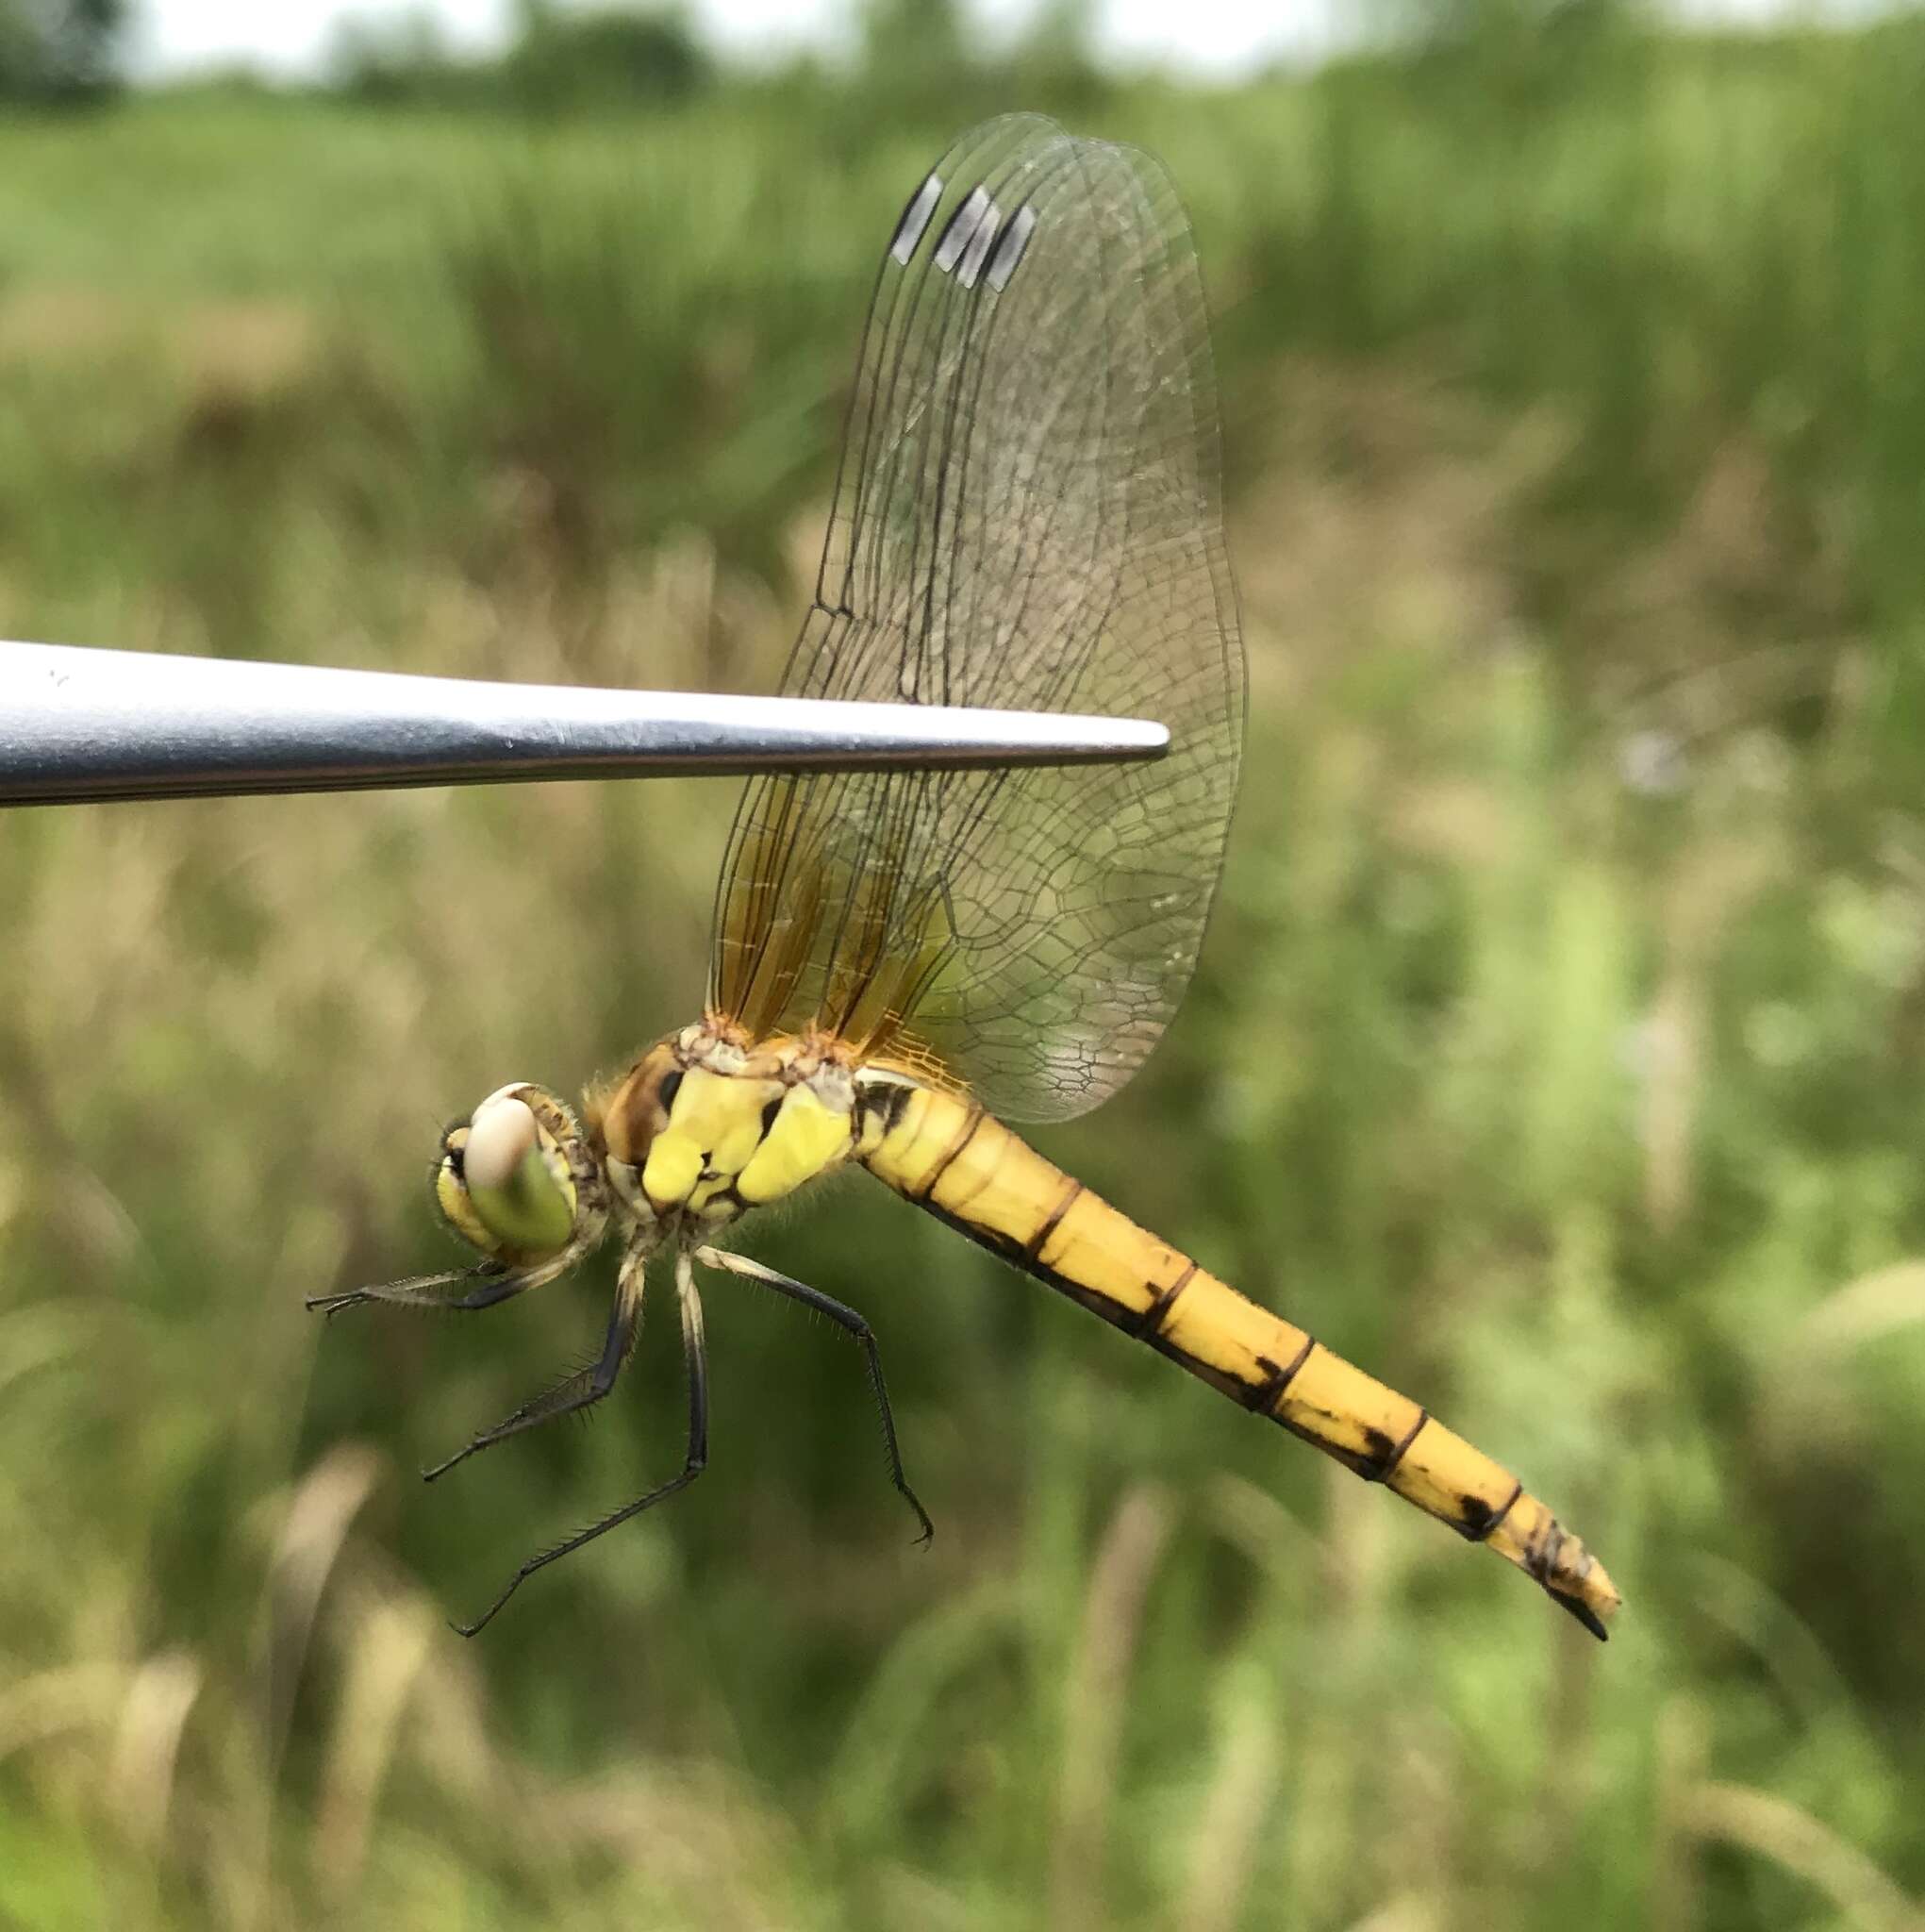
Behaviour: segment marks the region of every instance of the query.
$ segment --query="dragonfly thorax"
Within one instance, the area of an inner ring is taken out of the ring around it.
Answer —
[[[698,1238],[752,1208],[779,1199],[845,1160],[856,1147],[856,1075],[847,1054],[826,1036],[784,1036],[755,1043],[722,1021],[709,1020],[671,1036],[648,1050],[606,1095],[591,1096],[587,1106],[609,1190],[622,1211],[639,1225]]]

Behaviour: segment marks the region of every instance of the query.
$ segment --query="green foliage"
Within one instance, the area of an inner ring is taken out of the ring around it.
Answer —
[[[364,16],[350,15],[336,31],[327,75],[331,90],[367,105],[426,104],[492,108],[514,108],[539,116],[630,109],[684,100],[711,84],[711,65],[684,9],[673,6],[554,7],[523,0],[516,32],[503,54],[481,59],[452,49],[436,15],[424,9]]]
[[[681,9],[562,8],[527,6],[523,32],[505,65],[504,81],[510,96],[535,109],[675,101],[687,97],[709,82],[709,66]]]
[[[1085,0],[1049,0],[1027,12],[1018,31],[996,30],[971,0],[863,0],[857,10],[857,58],[853,72],[827,80],[808,75],[814,114],[832,121],[839,114],[855,114],[864,125],[921,131],[950,125],[958,132],[972,120],[1005,110],[1012,101],[1038,110],[1074,115],[1096,111],[1111,90],[1093,55],[1091,11]]]
[[[125,0],[0,0],[0,99],[61,105],[96,98],[118,85],[116,57],[128,14]]]
[[[395,14],[349,14],[337,24],[328,47],[327,76],[330,87],[348,98],[365,104],[391,104],[448,98],[476,90],[478,77],[451,49],[438,16],[428,9],[411,8]]]
[[[522,1555],[671,1469],[680,1450],[671,1321],[660,1321],[593,1431],[536,1431],[424,1491],[411,1475],[596,1342],[606,1273],[467,1321],[308,1321],[301,1295],[444,1262],[422,1186],[440,1120],[514,1075],[566,1086],[694,1013],[728,789],[561,787],[15,815],[0,844],[0,1920],[10,1924],[975,1928],[1909,1924],[1919,1911],[1925,1569],[1925,876],[1920,692],[1920,33],[1903,21],[1861,38],[1653,42],[1613,25],[1613,57],[1527,104],[1450,48],[1206,97],[1150,87],[1105,96],[1092,125],[1163,153],[1189,196],[1215,299],[1253,694],[1249,775],[1219,917],[1192,999],[1140,1081],[1047,1149],[1144,1222],[1403,1388],[1531,1480],[1624,1585],[1621,1634],[1598,1650],[1504,1567],[1284,1440],[855,1176],[750,1236],[756,1251],[871,1315],[936,1544],[914,1552],[843,1338],[725,1282],[710,1291],[716,1454],[694,1491],[534,1584],[477,1646],[448,1635]],[[767,689],[810,581],[842,395],[880,233],[963,113],[952,103],[851,125],[863,88],[784,80],[573,125],[241,100],[138,104],[104,123],[0,127],[0,632],[492,675]]]

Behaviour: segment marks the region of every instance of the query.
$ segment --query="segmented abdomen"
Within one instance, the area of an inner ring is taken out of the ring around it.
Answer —
[[[862,1158],[885,1183],[1021,1270],[1146,1342],[1253,1411],[1268,1416],[1369,1480],[1382,1482],[1419,1508],[1521,1568],[1601,1640],[1620,1600],[1604,1569],[1519,1480],[1415,1404],[1329,1351],[1303,1330],[1248,1299],[1129,1220],[966,1098],[920,1085],[894,1088]]]

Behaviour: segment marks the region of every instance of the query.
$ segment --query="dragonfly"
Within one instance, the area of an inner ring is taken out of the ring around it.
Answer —
[[[1187,218],[1166,169],[1141,150],[1074,137],[1038,116],[1007,116],[965,135],[911,192],[884,250],[862,341],[821,570],[781,690],[791,696],[1153,715],[1171,734],[1162,761],[1104,767],[758,774],[741,795],[717,890],[705,1010],[573,1106],[525,1080],[504,1085],[443,1134],[433,1180],[440,1213],[480,1257],[471,1267],[312,1299],[328,1313],[370,1303],[478,1310],[556,1280],[615,1234],[622,1244],[606,1341],[597,1357],[424,1473],[432,1480],[483,1449],[607,1396],[634,1345],[651,1262],[671,1258],[688,1374],[687,1457],[673,1477],[523,1562],[465,1635],[480,1630],[532,1574],[687,1488],[708,1459],[707,1364],[697,1269],[739,1276],[829,1316],[861,1350],[894,1482],[927,1537],[931,1522],[905,1476],[874,1332],[857,1310],[723,1243],[749,1214],[855,1166],[1009,1264],[1521,1569],[1600,1639],[1620,1598],[1602,1567],[1518,1479],[1429,1414],[1136,1224],[1004,1124],[1070,1119],[1116,1093],[1155,1046],[1189,982],[1223,859],[1244,735],[1244,657],[1220,506],[1219,419],[1200,267]]]

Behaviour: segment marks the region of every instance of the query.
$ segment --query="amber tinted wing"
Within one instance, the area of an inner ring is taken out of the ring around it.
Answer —
[[[1213,893],[1235,792],[1241,733],[1243,661],[1219,505],[1219,431],[1201,285],[1186,215],[1161,165],[1137,151],[1079,140],[1026,115],[993,122],[964,138],[913,193],[886,252],[865,335],[819,590],[781,687],[787,694],[1137,715],[1166,723],[1173,749],[1160,763],[1105,768],[756,778],[743,793],[719,891],[710,1004],[759,1034],[820,1024],[874,1050],[938,1058],[1012,1119],[1069,1118],[1114,1092],[1150,1052],[1187,987]]]

